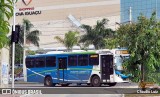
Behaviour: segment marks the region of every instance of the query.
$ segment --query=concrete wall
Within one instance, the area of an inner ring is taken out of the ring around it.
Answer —
[[[0,79],[1,83],[0,81],[0,87],[3,88],[7,88],[8,86],[9,71],[9,50],[6,48],[2,48],[0,51],[0,69],[1,67],[0,72]]]

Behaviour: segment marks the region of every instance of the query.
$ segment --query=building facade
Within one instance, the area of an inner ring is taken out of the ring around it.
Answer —
[[[63,45],[59,43],[55,40],[54,39],[55,36],[59,36],[64,37],[64,34],[70,30],[77,30],[81,32],[82,35],[83,33],[78,27],[82,24],[92,25],[91,26],[95,25],[97,20],[101,20],[106,17],[109,21],[107,27],[111,28],[115,30],[117,25],[115,25],[115,22],[120,22],[120,0],[19,0],[16,4],[16,24],[21,24],[24,18],[29,20],[34,24],[34,28],[32,30],[36,29],[41,31],[40,40],[40,45],[39,50],[40,49],[54,48],[56,49],[60,47],[63,47]],[[36,47],[32,45],[28,45],[28,46],[31,50],[36,49],[38,49]]]
[[[159,4],[160,6],[160,0],[121,0],[120,3],[121,11],[120,9],[121,13],[121,23],[128,22],[130,19],[130,6],[131,8],[131,17],[132,21],[136,21],[138,16],[142,15],[141,14],[147,17],[150,17],[153,12],[155,11],[157,13],[156,16],[158,18],[160,18],[160,9]]]

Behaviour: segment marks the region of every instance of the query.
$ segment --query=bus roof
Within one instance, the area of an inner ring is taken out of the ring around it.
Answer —
[[[95,54],[97,52],[95,51],[87,51],[83,52],[66,52],[66,54]]]
[[[38,57],[43,56],[50,56],[55,55],[53,56],[60,55],[64,55],[77,54],[96,54],[96,51],[86,51],[82,52],[63,52],[51,53],[43,54],[29,55],[26,57],[37,57],[40,56]]]

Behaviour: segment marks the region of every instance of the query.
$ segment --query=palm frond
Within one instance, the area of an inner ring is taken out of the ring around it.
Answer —
[[[88,25],[83,25],[85,24],[81,25],[81,29],[82,27],[86,32],[87,33],[93,32],[92,31],[92,27]]]
[[[42,33],[38,30],[33,30],[35,31],[31,31],[30,34],[31,35],[38,36]]]
[[[35,30],[26,35],[26,41],[28,41],[33,44],[37,46],[39,46],[39,42],[37,41],[41,40],[39,38],[40,32],[37,30]]]
[[[95,25],[92,27],[88,25],[84,25],[80,26],[84,29],[85,29],[86,33],[85,34],[81,36],[80,41],[81,43],[88,44],[93,44],[96,49],[103,48],[105,47],[105,38],[109,38],[114,36],[114,31],[110,29],[105,27],[106,23],[107,25],[109,20],[105,19],[101,19],[103,20],[97,21],[96,25]]]
[[[59,42],[63,44],[64,44],[64,39],[58,36],[55,36],[54,39],[55,39]]]
[[[22,23],[20,33],[19,40],[19,44],[23,45],[24,41],[24,34],[25,32],[26,39],[26,43],[30,43],[36,45],[34,46],[39,46],[39,39],[40,41],[39,36],[41,33],[39,30],[35,30],[31,31],[31,30],[33,26],[33,24],[27,19],[23,19],[23,25]]]
[[[30,32],[31,28],[34,27],[32,23],[27,19],[23,19],[23,27],[25,24],[25,28],[26,32]]]
[[[39,42],[39,37],[35,36],[31,36],[31,35],[27,37],[25,38],[27,38],[26,41],[28,43],[34,44],[34,45],[39,47],[39,43],[38,40]]]
[[[66,33],[65,34],[64,38],[58,37],[60,36],[55,36],[54,39],[55,39],[64,45],[67,49],[68,50],[72,50],[72,48],[73,46],[78,44],[79,38],[78,34],[79,36],[79,32],[75,31],[70,31]]]

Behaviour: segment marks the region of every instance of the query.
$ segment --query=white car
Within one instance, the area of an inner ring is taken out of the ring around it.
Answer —
[[[15,76],[14,81],[24,81],[24,76],[22,75],[18,76],[20,77],[16,77]],[[9,82],[12,82],[12,76],[10,74],[9,78]]]
[[[15,77],[15,81],[24,81],[24,76],[22,75],[18,76],[20,77]]]

